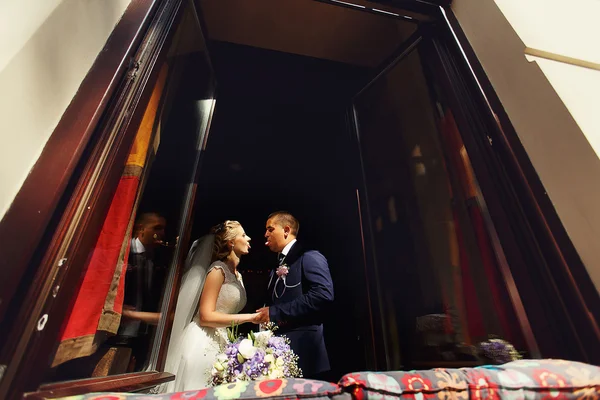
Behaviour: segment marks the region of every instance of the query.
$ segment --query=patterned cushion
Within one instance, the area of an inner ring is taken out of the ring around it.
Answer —
[[[345,375],[339,382],[343,389],[351,393],[356,400],[372,399],[379,400],[390,400],[397,398],[453,400],[482,399],[545,399],[570,399],[587,400],[598,399],[600,392],[600,368],[582,363],[560,360],[521,360],[498,366],[489,366],[474,368],[452,369],[438,369],[426,371],[390,372],[363,372]]]
[[[329,399],[334,397],[338,400],[350,400],[350,396],[343,393],[338,385],[329,382],[300,379],[275,379],[252,382],[244,381],[200,390],[158,395],[119,393],[94,393],[69,397],[69,400],[169,400],[201,400],[258,399],[269,397],[274,398],[297,399]]]

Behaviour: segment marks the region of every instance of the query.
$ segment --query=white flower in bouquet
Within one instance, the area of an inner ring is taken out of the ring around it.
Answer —
[[[250,339],[243,339],[240,343],[238,348],[239,354],[241,354],[244,359],[248,360],[250,359],[255,355],[257,351],[257,347],[255,347],[252,340]]]
[[[285,377],[283,372],[282,370],[278,368],[273,368],[275,369],[270,370],[267,377],[269,379],[278,379],[283,378]]]
[[[224,354],[219,354],[216,361],[213,366],[216,371],[223,371],[227,366],[228,361],[228,357]]]
[[[275,359],[273,355],[271,354],[266,354],[264,358],[264,362],[269,364],[270,365],[274,365],[275,363]]]
[[[254,334],[255,339],[253,344],[257,347],[265,349],[267,348],[269,340],[273,335],[273,332],[269,330],[265,330],[267,331],[262,331]]]

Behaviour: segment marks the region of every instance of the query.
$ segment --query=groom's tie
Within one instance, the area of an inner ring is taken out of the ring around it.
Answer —
[[[268,286],[268,290],[271,286],[271,285],[274,281],[274,276],[276,272],[275,272],[277,268],[275,268],[271,270],[270,274],[270,278]],[[282,253],[279,253],[278,256],[278,262],[277,266],[281,266],[285,257],[286,256]]]

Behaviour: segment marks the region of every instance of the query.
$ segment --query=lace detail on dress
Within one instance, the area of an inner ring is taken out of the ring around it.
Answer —
[[[242,280],[241,275],[236,276],[224,262],[216,261],[210,267],[209,272],[216,268],[220,269],[225,274],[225,279],[218,296],[216,304],[216,311],[229,314],[236,314],[240,312],[246,304],[247,300],[246,293]]]
[[[216,311],[218,312],[230,314],[237,314],[243,309],[247,301],[246,291],[240,274],[235,275],[230,269],[228,265],[220,261],[216,261],[209,267],[209,272],[216,268],[221,270],[225,274],[225,279],[219,293],[216,304]],[[213,334],[219,343],[219,345],[223,345],[227,340],[227,335],[226,328],[215,328]]]

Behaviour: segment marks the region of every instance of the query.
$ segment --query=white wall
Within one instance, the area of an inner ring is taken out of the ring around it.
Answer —
[[[4,215],[40,154],[48,139],[119,19],[131,0],[1,0],[0,8],[0,143],[0,218]]]
[[[563,0],[529,0],[525,2],[513,0],[494,0],[499,8],[520,38],[528,48],[537,49],[571,58],[576,63],[580,61],[597,64],[600,69],[600,47],[597,42],[600,38],[600,25],[596,22],[600,14],[600,0],[572,0],[569,4],[570,13],[565,13],[565,4]],[[600,157],[600,121],[595,112],[600,106],[600,101],[598,95],[600,87],[600,71],[538,57],[526,57],[531,61],[536,61],[560,97],[595,151]]]
[[[600,191],[600,127],[598,116],[599,109],[600,71],[525,55],[526,47],[533,48],[591,63],[600,61],[597,42],[600,35],[600,27],[593,26],[600,10],[600,3],[595,0],[574,0],[566,6],[562,0],[454,0],[452,8],[484,68],[506,111],[568,233],[588,270],[597,288],[600,288]]]

